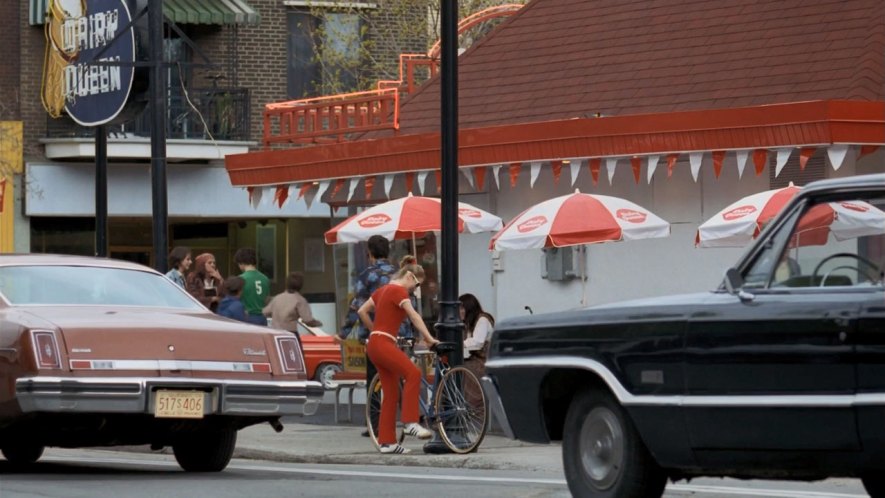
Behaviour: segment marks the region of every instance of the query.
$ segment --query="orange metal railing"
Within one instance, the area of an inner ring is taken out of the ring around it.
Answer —
[[[339,141],[345,140],[349,134],[381,129],[399,129],[399,92],[397,88],[375,90],[269,104],[265,105],[263,142],[266,147],[274,143],[317,143],[323,139]]]

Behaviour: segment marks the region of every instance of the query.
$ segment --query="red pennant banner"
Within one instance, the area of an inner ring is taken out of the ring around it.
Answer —
[[[667,178],[671,178],[673,173],[674,168],[679,156],[676,152],[668,155],[666,159],[667,161]]]
[[[288,186],[284,185],[277,185],[274,195],[274,201],[280,209],[282,207],[288,197],[288,190],[289,192]]]
[[[768,161],[768,149],[757,149],[753,151],[753,160],[755,167],[755,171],[757,176],[761,175]]]
[[[441,170],[437,170],[433,173],[435,173],[436,185],[437,193],[441,193],[441,182],[442,184]]]
[[[630,160],[631,162],[631,166],[636,184],[640,184],[641,166],[641,157],[637,156],[632,156]]]
[[[856,159],[859,159],[863,157],[876,151],[880,147],[877,145],[862,145]]]
[[[562,171],[563,162],[561,161],[551,161],[551,168],[553,173],[554,181],[554,185],[558,185]]]
[[[715,178],[719,178],[722,170],[723,162],[725,157],[726,151],[713,151],[712,154],[714,172]]]
[[[410,194],[413,190],[415,176],[415,172],[406,172],[405,175],[405,182],[406,192]]]
[[[816,148],[812,147],[801,148],[800,153],[799,161],[800,165],[800,170],[804,171],[805,168],[809,159],[812,157],[816,150]]]
[[[371,198],[373,189],[375,184],[376,178],[375,176],[370,176],[365,178],[364,184],[365,192],[365,199],[368,200]]]
[[[486,173],[486,167],[477,167],[473,169],[473,173],[475,181],[476,189],[479,191],[483,190]]]
[[[301,199],[309,190],[312,186],[312,182],[306,182],[301,185],[299,191],[297,199]]]
[[[592,181],[594,186],[598,185],[599,175],[601,167],[601,158],[592,158],[588,161],[588,165],[591,173]]]
[[[511,163],[508,168],[509,172],[510,179],[510,183],[512,188],[516,186],[518,178],[521,168],[521,163]]]
[[[248,198],[250,205],[252,202],[252,201],[254,193],[254,188],[256,187],[250,186],[246,187],[246,189],[248,194]]]
[[[334,198],[339,191],[343,188],[346,182],[345,179],[341,178],[340,179],[336,179],[333,189],[329,197],[330,200]]]

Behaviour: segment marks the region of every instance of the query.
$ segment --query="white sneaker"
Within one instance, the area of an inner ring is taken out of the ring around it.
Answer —
[[[429,430],[417,423],[411,423],[406,425],[404,429],[404,434],[416,437],[420,439],[430,439],[433,435],[432,431]]]
[[[387,454],[407,454],[412,451],[397,444],[382,444],[379,449],[380,453]]]

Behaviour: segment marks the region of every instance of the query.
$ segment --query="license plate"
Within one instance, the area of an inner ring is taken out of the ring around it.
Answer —
[[[199,419],[204,417],[204,393],[200,391],[184,391],[159,390],[155,391],[154,414],[156,418],[192,418]]]

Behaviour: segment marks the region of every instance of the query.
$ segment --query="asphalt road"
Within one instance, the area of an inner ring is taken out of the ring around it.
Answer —
[[[218,474],[190,474],[182,472],[170,456],[91,450],[65,450],[51,449],[36,466],[27,470],[15,469],[0,459],[0,498],[25,498],[162,497],[215,498],[259,496],[289,496],[338,497],[352,495],[369,497],[380,496],[403,497],[425,496],[444,497],[568,497],[568,491],[561,476],[521,471],[443,469],[385,466],[313,465],[234,460],[226,471]],[[858,480],[830,480],[818,483],[791,483],[764,481],[742,481],[715,479],[700,479],[687,483],[670,484],[665,497],[725,498],[858,498],[866,496]]]

